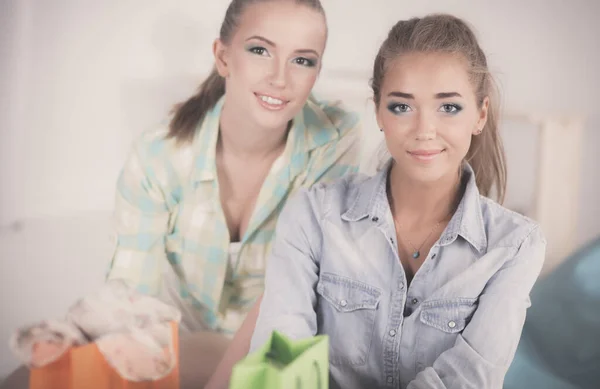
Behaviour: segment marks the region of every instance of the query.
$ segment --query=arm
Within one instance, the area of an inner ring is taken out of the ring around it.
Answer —
[[[265,293],[255,304],[236,333],[231,344],[205,389],[223,389],[227,388],[233,366],[251,350],[251,343],[254,343],[252,350],[261,346],[275,329],[295,338],[307,337],[316,334],[316,316],[314,308],[316,303],[315,289],[318,278],[318,252],[313,250],[320,248],[320,236],[316,232],[319,228],[309,200],[309,196],[305,190],[292,198],[285,207],[278,220],[274,245],[267,264]]]
[[[165,241],[169,228],[169,222],[173,200],[165,189],[169,187],[170,182],[159,182],[157,175],[171,179],[168,174],[161,174],[169,170],[162,158],[148,156],[146,142],[137,142],[129,156],[118,180],[114,217],[116,233],[116,247],[108,269],[107,279],[123,279],[129,284],[141,292],[154,295],[158,294],[161,280],[161,265],[166,259]]]
[[[240,328],[236,333],[225,354],[204,389],[227,389],[229,385],[229,381],[233,367],[236,363],[242,359],[247,355],[250,348],[250,343],[255,327],[259,312],[260,304],[262,300],[262,295],[250,310]]]
[[[407,389],[494,388],[501,389],[504,377],[513,358],[519,341],[527,310],[530,305],[529,294],[541,270],[544,261],[546,242],[537,226],[521,245],[514,258],[506,262],[489,281],[479,299],[479,305],[470,322],[458,337],[454,346],[440,355],[431,366],[420,372],[413,381],[408,384]]]
[[[316,294],[316,286],[318,279],[321,238],[320,227],[315,210],[314,190],[310,192],[302,190],[288,202],[278,220],[275,240],[266,271],[265,288],[255,329],[250,346],[251,352],[262,346],[269,338],[273,330],[277,330],[294,339],[299,339],[315,335],[317,331],[317,323],[315,309],[317,299]]]
[[[338,123],[340,130],[340,138],[316,151],[311,160],[311,164],[304,184],[311,185],[317,182],[325,182],[337,179],[347,173],[353,173],[358,171],[359,155],[360,150],[359,135],[359,120],[353,115],[345,113],[340,116],[345,120]],[[205,389],[224,389],[228,387],[229,379],[234,365],[249,353],[250,347],[250,341],[255,328],[259,313],[259,308],[262,300],[262,296],[255,304],[236,333],[230,345]],[[270,258],[269,263],[274,261]]]

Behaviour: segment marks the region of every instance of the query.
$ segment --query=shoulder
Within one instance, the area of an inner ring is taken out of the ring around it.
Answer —
[[[339,216],[352,206],[356,200],[361,194],[365,194],[364,185],[374,178],[361,173],[349,173],[340,178],[330,181],[322,181],[315,184],[309,188],[302,188],[295,197],[302,200],[295,200],[303,203],[304,210],[309,210],[315,214],[323,218],[329,215],[335,215]]]
[[[133,141],[133,151],[137,153],[141,159],[146,161],[157,160],[169,160],[171,156],[179,153],[180,149],[176,143],[175,139],[168,137],[169,130],[167,124],[161,124],[143,132]]]
[[[303,126],[295,135],[300,148],[308,152],[309,163],[306,170],[304,186],[309,186],[321,181],[332,181],[347,174],[358,170],[361,150],[359,119],[358,114],[347,110],[340,103],[320,102],[312,98],[307,101],[303,110]]]
[[[318,100],[315,96],[311,95],[307,102],[305,108],[308,115],[305,115],[308,125],[315,125],[318,127],[332,127],[338,130],[339,134],[343,136],[350,133],[357,133],[360,126],[360,115],[346,106],[340,101]]]
[[[168,191],[170,187],[179,187],[181,182],[190,174],[193,164],[194,155],[192,143],[186,144],[178,144],[175,139],[168,137],[168,125],[162,124],[143,132],[134,140],[125,169],[140,169],[144,176],[160,185],[164,189]]]
[[[546,241],[539,223],[528,217],[511,210],[484,196],[480,196],[482,215],[488,239],[488,248],[499,247],[512,247],[519,249],[524,243],[533,244],[545,245]]]

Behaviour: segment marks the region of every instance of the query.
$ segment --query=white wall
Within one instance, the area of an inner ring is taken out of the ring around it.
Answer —
[[[4,4],[17,4],[14,19],[9,20],[8,67],[3,74],[11,92],[7,119],[12,123],[3,128],[2,155],[7,160],[0,172],[11,183],[0,204],[0,226],[19,219],[112,208],[112,189],[131,137],[161,119],[171,103],[189,94],[211,65],[210,44],[216,33],[226,2],[183,0],[177,2],[155,1],[74,1],[7,0]],[[558,1],[496,2],[440,1],[421,2],[325,0],[331,32],[320,89],[336,96],[343,96],[340,75],[355,77],[366,98],[368,94],[367,80],[377,47],[394,21],[401,17],[421,15],[434,11],[452,12],[469,20],[475,25],[504,92],[506,109],[511,112],[574,113],[596,114],[592,83],[599,78],[594,74],[600,63],[600,50],[591,37],[598,36],[598,27],[593,18],[600,10],[600,3],[582,0],[570,2]]]
[[[578,232],[580,244],[584,244],[599,236],[600,236],[600,154],[599,150],[600,146],[600,115],[596,113],[589,118],[585,133],[582,160],[580,203],[579,206],[579,227]],[[599,82],[595,82],[594,88],[598,88]]]
[[[211,65],[210,45],[218,30],[227,1],[208,0],[107,0],[103,1],[61,0],[1,0],[0,5],[0,267],[1,271],[0,376],[17,365],[2,346],[14,327],[28,321],[62,313],[73,299],[98,285],[110,248],[107,238],[115,181],[133,136],[162,119],[171,104],[191,94]],[[579,219],[580,243],[600,233],[600,176],[597,168],[600,164],[600,119],[596,107],[600,62],[599,28],[600,1],[473,1],[322,0],[328,13],[330,36],[324,70],[317,89],[325,95],[348,98],[365,116],[366,143],[372,147],[379,137],[367,100],[369,93],[367,82],[375,53],[386,32],[397,19],[434,12],[451,12],[473,22],[500,82],[507,112],[567,115],[582,114],[587,116],[583,163],[581,193]],[[533,163],[523,145],[533,144],[529,133],[520,138],[516,126],[510,134],[511,166],[517,167]],[[531,195],[530,177],[521,171],[509,193],[517,201]]]

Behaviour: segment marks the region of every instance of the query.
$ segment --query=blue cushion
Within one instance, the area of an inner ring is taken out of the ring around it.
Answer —
[[[517,352],[504,382],[504,389],[579,389],[554,373],[551,368],[547,365],[542,357],[532,344],[530,339],[524,331],[519,344]]]
[[[531,293],[532,305],[528,312],[522,336],[516,355],[505,380],[505,389],[592,388],[600,388],[600,238],[571,256],[548,276],[538,281]]]

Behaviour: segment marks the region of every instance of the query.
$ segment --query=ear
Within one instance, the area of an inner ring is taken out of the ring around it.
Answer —
[[[228,48],[221,40],[217,38],[213,43],[213,53],[215,61],[215,64],[217,71],[221,77],[225,78],[229,75],[228,62]]]
[[[479,117],[476,124],[475,128],[473,130],[473,135],[479,135],[487,122],[489,105],[489,97],[486,96],[483,100],[482,104],[479,110]]]
[[[377,105],[373,99],[373,101],[375,109],[376,120],[377,122],[378,128],[384,131],[383,121],[381,120],[381,116],[379,107]]]

